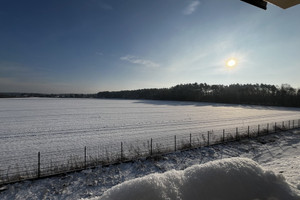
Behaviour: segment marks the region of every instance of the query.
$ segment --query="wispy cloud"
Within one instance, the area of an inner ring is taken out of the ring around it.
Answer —
[[[0,77],[6,77],[17,76],[21,76],[27,74],[29,74],[33,71],[30,68],[26,67],[23,65],[19,63],[13,62],[0,62]]]
[[[157,67],[161,66],[159,64],[149,60],[142,59],[132,55],[127,55],[119,58],[122,60],[127,61],[131,63],[136,64],[143,65],[147,67]]]
[[[74,84],[62,82],[58,81],[54,82],[46,80],[36,79],[21,80],[18,78],[14,78],[12,77],[8,78],[4,78],[0,77],[0,92],[20,92],[33,93],[31,92],[38,93],[85,93],[83,92],[89,90],[89,87],[85,87],[85,85],[75,86],[74,85]],[[91,93],[93,92],[95,91],[91,91]]]
[[[196,0],[198,1],[193,1],[183,10],[183,14],[185,15],[189,15],[195,12],[197,8],[200,4],[200,1]]]

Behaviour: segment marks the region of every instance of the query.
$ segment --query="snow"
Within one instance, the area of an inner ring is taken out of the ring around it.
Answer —
[[[277,199],[294,200],[299,199],[295,193],[291,189],[282,176],[276,175],[272,172],[263,170],[257,163],[249,159],[241,158],[230,158],[221,160],[214,161],[201,165],[195,165],[184,170],[180,171],[172,170],[162,174],[153,174],[122,183],[106,191],[101,198],[93,198],[88,200],[154,200],[180,200],[203,199],[207,200],[216,199],[228,200]]]
[[[0,136],[1,137],[0,150],[9,150],[10,152],[45,151],[51,151],[59,149],[70,149],[80,146],[95,146],[104,144],[112,141],[130,141],[143,138],[150,138],[161,137],[162,133],[166,136],[171,136],[202,131],[205,132],[212,130],[228,128],[233,128],[245,125],[254,125],[272,122],[280,122],[284,120],[293,120],[300,119],[300,109],[294,108],[285,108],[235,105],[200,103],[159,101],[135,100],[111,100],[89,99],[64,99],[31,98],[27,99],[0,99],[0,117],[1,121]]]
[[[132,162],[84,170],[83,171],[39,180],[29,181],[7,185],[4,191],[0,192],[0,199],[6,200],[15,199],[85,199],[90,200],[106,198],[119,192],[126,188],[131,188],[138,182],[142,182],[146,187],[136,186],[138,188],[144,190],[156,187],[166,186],[166,190],[163,190],[165,195],[172,195],[178,191],[183,195],[187,191],[193,191],[197,192],[210,189],[207,193],[203,192],[199,196],[206,200],[215,199],[224,199],[225,195],[229,195],[232,199],[246,199],[253,200],[264,199],[289,200],[300,199],[300,147],[300,129],[296,130],[277,133],[253,139],[201,148],[156,157],[152,159],[143,159]],[[246,195],[240,198],[230,196],[230,191]],[[138,190],[129,193],[122,193],[122,196],[133,194],[137,194]],[[185,184],[193,184],[185,190]],[[160,196],[159,190],[152,193]],[[223,194],[221,198],[218,198],[217,194]],[[145,194],[140,200],[148,197]],[[153,177],[153,180],[149,182],[149,177]],[[138,197],[134,195],[134,197],[129,199],[134,199]],[[157,184],[151,184],[158,180]],[[194,195],[191,199],[197,199]],[[207,198],[203,195],[209,195]]]
[[[265,128],[267,123],[281,122],[288,120],[298,120],[294,122],[299,125],[300,113],[298,108],[287,108],[252,106],[232,105],[207,103],[137,100],[113,100],[91,99],[65,99],[31,98],[21,98],[19,99],[0,99],[0,166],[1,164],[0,175],[5,175],[9,173],[15,173],[25,169],[24,175],[29,169],[31,173],[36,173],[37,157],[39,151],[41,155],[41,168],[49,169],[51,165],[62,166],[75,157],[78,161],[83,161],[84,147],[87,147],[88,157],[94,157],[107,158],[106,152],[111,153],[111,157],[116,157],[120,152],[120,142],[124,143],[124,153],[128,156],[131,145],[140,144],[139,151],[149,153],[149,141],[152,137],[154,146],[170,148],[174,147],[174,135],[177,135],[178,145],[184,140],[188,140],[191,133],[194,142],[201,141],[202,133],[206,134],[213,129],[215,134],[222,133],[223,129],[235,131],[236,126],[242,131],[250,124],[257,129],[257,125],[261,123],[261,129]],[[275,124],[270,124],[271,128]]]

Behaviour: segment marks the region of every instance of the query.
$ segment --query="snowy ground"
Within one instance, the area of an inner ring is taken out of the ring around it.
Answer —
[[[180,171],[172,170],[161,174],[157,173],[122,183],[108,190],[100,197],[85,199],[88,200],[152,200],[192,200],[196,199],[213,200],[217,199],[228,200],[250,200],[265,199],[269,200],[273,199],[298,200],[299,196],[291,189],[282,176],[273,174],[273,172],[264,170],[255,162],[249,159],[243,158],[227,158],[200,165],[196,165]]]
[[[114,186],[139,177],[143,177],[152,173],[162,173],[170,170],[183,170],[193,165],[197,165],[207,163],[211,161],[234,157],[249,158],[261,165],[257,166],[250,162],[249,166],[254,168],[274,183],[283,187],[285,183],[282,179],[283,176],[288,183],[291,190],[300,196],[300,130],[294,130],[273,134],[255,139],[236,142],[182,152],[178,152],[171,154],[150,159],[139,160],[135,162],[96,168],[45,179],[12,184],[5,186],[1,188],[0,199],[76,199],[85,198],[90,200],[99,198],[106,191]],[[217,179],[206,179],[212,188],[207,188],[214,192],[218,192],[214,190],[217,183]],[[300,199],[300,197],[282,196],[278,199],[287,200]],[[270,178],[270,174],[269,170],[273,171],[275,175]],[[209,170],[212,164],[204,167]],[[223,186],[230,188],[229,184]],[[171,171],[170,174],[179,172]],[[261,171],[260,167],[267,171]],[[270,189],[262,186],[262,189]],[[279,188],[275,187],[272,189],[276,190]],[[197,166],[191,169],[199,168]],[[172,189],[172,185],[168,186]],[[242,180],[247,182],[247,179]]]
[[[300,108],[265,107],[204,103],[139,100],[112,100],[90,99],[66,99],[26,98],[24,99],[0,99],[0,156],[20,154],[27,152],[43,152],[69,149],[87,146],[96,146],[115,141],[128,141],[144,138],[149,139],[163,136],[196,133],[200,131],[205,132],[212,130],[229,128],[290,120],[295,120],[300,119]]]
[[[124,152],[129,154],[132,142],[139,140],[144,152],[149,152],[149,141],[152,137],[155,147],[159,141],[161,146],[174,149],[174,136],[177,136],[179,146],[184,136],[187,141],[192,133],[194,143],[201,140],[203,133],[207,135],[207,131],[215,130],[214,132],[231,129],[235,131],[236,127],[245,127],[252,125],[257,131],[257,125],[261,124],[261,129],[266,128],[266,123],[272,123],[269,128],[274,127],[274,122],[280,122],[294,119],[298,127],[300,116],[300,108],[286,108],[219,104],[207,103],[164,101],[136,100],[112,100],[90,99],[72,99],[22,98],[20,99],[0,99],[0,179],[8,174],[13,175],[23,175],[29,172],[36,176],[39,151],[41,155],[41,163],[42,173],[58,166],[65,165],[72,159],[83,162],[84,158],[84,147],[87,146],[87,155],[94,158],[119,157],[120,151],[120,142],[124,143]],[[106,156],[106,152],[113,155]]]

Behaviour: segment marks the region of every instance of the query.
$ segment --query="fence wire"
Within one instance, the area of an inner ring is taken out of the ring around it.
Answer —
[[[91,167],[102,165],[106,165],[133,160],[140,158],[164,154],[177,151],[224,143],[239,140],[245,138],[252,138],[276,132],[298,128],[300,128],[300,119],[293,120],[263,124],[205,131],[183,133],[179,135],[167,136],[145,139],[139,139],[132,141],[128,141],[103,145],[62,150],[45,152],[37,152],[30,155],[26,155],[10,157],[9,152],[0,160],[0,185],[28,179],[32,179],[50,176],[73,171],[85,169]]]

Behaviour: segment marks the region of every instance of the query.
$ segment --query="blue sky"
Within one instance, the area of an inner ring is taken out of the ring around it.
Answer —
[[[299,69],[300,65],[300,5],[284,10],[269,4],[266,11],[237,0],[105,0],[0,0],[0,92],[31,92],[54,93],[94,93],[98,91],[169,87],[182,83],[230,84],[235,83],[264,83],[278,85],[286,82],[296,88],[300,87]],[[225,64],[227,60],[232,57],[236,58],[238,65],[233,69],[228,69]]]

